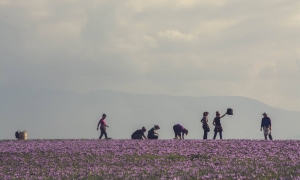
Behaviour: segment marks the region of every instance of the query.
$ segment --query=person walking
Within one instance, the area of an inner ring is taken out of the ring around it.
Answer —
[[[110,127],[106,124],[105,118],[106,120],[106,114],[103,114],[101,119],[99,121],[97,126],[97,130],[99,129],[99,125],[100,125],[100,129],[101,133],[99,139],[101,139],[103,135],[105,135],[105,139],[110,139],[107,137],[106,128],[106,127]]]
[[[179,124],[177,124],[173,126],[174,134],[175,132],[175,138],[173,139],[178,139],[179,136],[179,139],[184,139],[184,134],[188,135],[188,130],[181,125]]]
[[[215,126],[214,131],[215,132],[214,135],[213,139],[215,140],[216,137],[218,132],[219,132],[220,138],[221,140],[222,138],[222,133],[223,129],[221,125],[221,121],[220,123],[221,118],[223,118],[226,114],[226,113],[222,116],[220,116],[220,114],[217,110],[216,115],[216,116],[213,121],[213,125]]]
[[[204,112],[203,114],[203,118],[201,119],[202,127],[204,131],[203,140],[206,139],[207,139],[207,135],[210,130],[208,123],[208,115],[209,113],[208,112]]]
[[[148,135],[147,138],[150,139],[158,139],[159,132],[158,134],[156,131],[161,128],[157,125],[153,125],[155,126],[148,131]]]
[[[146,128],[144,127],[142,127],[142,129],[137,130],[131,135],[131,139],[148,139],[144,134],[145,131],[146,133]]]
[[[262,118],[260,131],[262,131],[263,128],[265,140],[267,140],[267,136],[269,136],[269,139],[272,140],[273,140],[271,133],[272,128],[271,127],[271,120],[266,113],[261,114],[265,117]]]

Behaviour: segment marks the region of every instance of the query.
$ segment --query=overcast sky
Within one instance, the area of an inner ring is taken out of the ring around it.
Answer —
[[[243,96],[256,99],[272,106],[290,110],[300,111],[300,0],[294,0],[225,0],[184,0],[180,1],[172,0],[147,1],[135,0],[122,1],[74,0],[0,0],[0,86],[5,87],[27,87],[56,89],[83,93],[96,90],[104,89],[135,93],[182,95],[199,97],[206,96]]]

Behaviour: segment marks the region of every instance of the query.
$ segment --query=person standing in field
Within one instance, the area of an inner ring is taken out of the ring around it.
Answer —
[[[146,133],[146,128],[144,127],[142,127],[142,129],[137,130],[131,135],[131,139],[148,139],[144,134],[145,131]]]
[[[97,130],[99,129],[99,125],[100,125],[100,129],[101,133],[99,139],[101,139],[103,135],[105,135],[105,139],[110,139],[107,137],[106,128],[106,127],[110,127],[106,124],[105,118],[106,120],[106,114],[103,114],[101,119],[99,121],[97,126]]]
[[[219,132],[220,138],[221,140],[222,138],[222,133],[223,129],[221,125],[221,121],[220,123],[221,118],[223,118],[226,114],[226,113],[222,116],[220,116],[220,114],[217,110],[216,115],[216,116],[213,121],[213,125],[215,126],[214,131],[215,132],[214,135],[213,139],[215,140],[216,137],[218,132]]]
[[[210,130],[209,128],[208,121],[208,115],[209,113],[208,112],[204,112],[203,114],[203,118],[201,119],[202,127],[204,131],[203,140],[206,139],[207,139],[207,135]]]
[[[265,140],[267,140],[267,136],[269,136],[270,141],[271,140],[273,139],[271,133],[272,128],[271,127],[271,120],[266,113],[261,114],[265,117],[262,118],[260,131],[262,131],[263,128]]]
[[[161,128],[157,125],[153,125],[155,126],[148,131],[148,135],[147,138],[150,139],[158,139],[158,135],[159,135],[157,132],[158,128],[159,129]]]
[[[175,132],[175,138],[173,139],[178,139],[179,136],[179,139],[184,139],[184,134],[188,135],[188,130],[183,127],[182,125],[178,124],[177,124],[173,126],[174,134]]]

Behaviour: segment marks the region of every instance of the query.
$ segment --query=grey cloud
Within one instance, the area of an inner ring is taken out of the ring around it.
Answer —
[[[8,5],[2,4],[0,8],[0,84],[4,86],[35,87],[58,89],[80,92],[85,92],[101,89],[107,89],[130,92],[201,96],[206,95],[239,95],[259,99],[272,105],[293,110],[299,110],[300,105],[298,92],[299,86],[299,72],[300,26],[291,26],[290,18],[298,14],[299,2],[294,0],[265,2],[241,1],[232,0],[222,3],[211,4],[200,1],[194,4],[183,4],[178,1],[147,2],[143,3],[132,1],[119,2],[115,1],[62,1],[58,2],[48,1],[32,4],[19,1],[7,1]],[[276,95],[276,103],[272,97],[267,95],[270,89]],[[264,83],[271,87],[264,90],[260,89]],[[298,99],[292,102],[285,102],[286,99]],[[289,86],[286,82],[290,82],[294,86]]]

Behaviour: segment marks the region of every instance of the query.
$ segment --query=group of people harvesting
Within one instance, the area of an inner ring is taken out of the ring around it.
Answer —
[[[144,127],[141,129],[136,130],[131,136],[131,139],[158,139],[159,133],[156,131],[160,129],[159,125],[154,125],[148,132],[147,136],[145,136],[146,128]],[[263,117],[261,122],[261,126],[260,130],[262,131],[263,129],[265,139],[266,141],[268,136],[271,141],[273,139],[271,133],[272,128],[271,127],[271,120],[267,115],[266,113],[262,113]],[[217,134],[219,133],[220,139],[222,139],[222,133],[223,129],[221,123],[221,119],[226,116],[228,112],[221,116],[219,112],[217,110],[216,115],[216,116],[213,121],[214,129],[214,134],[213,139],[216,139]],[[185,128],[180,124],[177,124],[173,126],[173,130],[175,135],[175,139],[184,139],[184,135],[188,136],[188,130]],[[106,128],[109,127],[106,123],[105,118],[107,117],[104,113],[97,126],[97,131],[99,128],[99,124],[100,126],[100,131],[101,131],[99,139],[101,139],[103,135],[104,135],[106,139],[111,139],[107,137]],[[203,139],[207,139],[208,132],[210,132],[210,130],[208,122],[208,117],[209,113],[204,111],[203,116],[203,117],[200,122],[202,123],[202,127],[204,131]]]
[[[160,129],[161,128],[157,125],[155,125],[148,131],[148,135],[146,136],[145,137],[146,128],[144,127],[141,129],[136,130],[131,136],[131,139],[158,139],[159,133],[156,131]],[[106,114],[103,114],[101,119],[99,121],[97,126],[97,130],[99,130],[99,125],[100,127],[100,135],[99,139],[102,139],[103,135],[105,136],[105,139],[109,139],[106,132],[106,128],[110,127],[106,124]],[[188,135],[188,130],[181,125],[179,124],[177,124],[173,126],[173,129],[175,134],[175,138],[184,139],[184,134]]]

